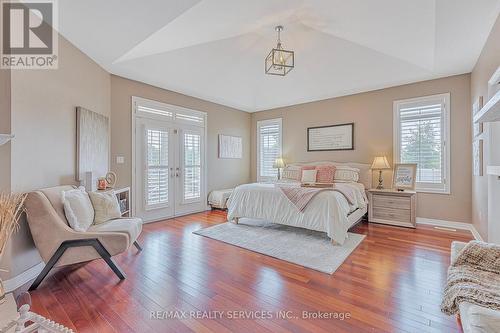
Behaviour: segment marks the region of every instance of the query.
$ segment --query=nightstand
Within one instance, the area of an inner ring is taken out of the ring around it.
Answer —
[[[369,222],[372,222],[414,228],[416,227],[416,192],[408,190],[403,191],[399,191],[391,189],[384,189],[380,190],[376,189],[367,190],[369,202],[368,213]]]

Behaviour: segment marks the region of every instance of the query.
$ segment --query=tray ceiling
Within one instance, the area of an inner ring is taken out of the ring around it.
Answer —
[[[251,112],[339,96],[468,72],[472,70],[500,10],[500,0],[251,0],[150,0],[146,1],[92,0],[59,1],[61,34],[111,73],[246,111]],[[264,75],[264,58],[276,43],[274,27],[278,24],[286,26],[281,38],[285,48],[295,51],[295,68],[285,77]]]

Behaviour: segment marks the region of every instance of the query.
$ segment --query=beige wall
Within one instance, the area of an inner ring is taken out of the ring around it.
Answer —
[[[63,184],[74,184],[76,153],[76,105],[110,116],[110,75],[84,54],[63,38],[59,38],[59,70],[12,70],[11,83],[12,131],[16,136],[11,145],[12,183],[12,191],[19,192]],[[22,221],[20,231],[13,236],[9,249],[0,266],[9,269],[7,276],[15,276],[40,262],[38,252],[34,246],[25,221]]]
[[[11,70],[0,69],[0,134],[7,134],[11,133]],[[10,172],[11,168],[10,164],[11,160],[11,150],[10,143],[0,146],[0,192],[4,191],[9,193],[11,185]]]
[[[471,74],[471,100],[473,104],[482,95],[484,99],[485,104],[488,100],[488,81],[497,68],[500,66],[500,16],[496,22],[477,62]],[[472,202],[473,222],[476,228],[485,240],[489,239],[488,230],[488,199],[491,199],[493,193],[488,194],[488,181],[491,185],[489,190],[499,192],[499,183],[492,177],[485,176],[480,177],[478,176],[472,178]],[[499,123],[484,124],[484,131],[481,138],[484,140],[484,164],[487,165],[491,164],[500,165],[500,156],[497,145],[491,145],[491,142],[498,142],[500,131],[500,127]],[[499,217],[499,212],[489,212],[496,214],[490,218],[494,224],[493,217]],[[490,205],[490,208],[495,208],[498,204]]]
[[[76,152],[76,107],[81,106],[93,111],[110,116],[110,75],[93,61],[63,38],[59,40],[59,70],[17,70],[12,72],[12,126],[16,137],[12,144],[12,188],[17,191],[27,191],[32,189],[62,184],[75,184]]]
[[[471,165],[470,74],[456,76],[401,86],[370,92],[254,113],[252,117],[252,158],[251,165],[252,179],[256,180],[256,121],[279,117],[283,118],[283,156],[287,162],[328,160],[333,161],[346,161],[371,163],[375,155],[386,155],[392,166],[393,140],[393,101],[401,99],[451,92],[451,195],[419,193],[417,216],[422,217],[471,223]],[[355,122],[355,150],[334,152],[307,152],[306,133],[307,127],[341,123]],[[390,184],[391,173],[387,171],[384,175],[386,185]]]
[[[111,108],[112,126],[111,137],[112,169],[117,173],[119,186],[130,186],[132,181],[132,145],[131,104],[132,96],[140,97],[206,112],[208,116],[207,144],[208,182],[208,190],[225,188],[248,182],[250,173],[250,127],[251,117],[248,113],[181,94],[151,86],[146,84],[112,75],[111,80],[111,93],[112,99]],[[218,134],[225,134],[243,137],[243,159],[218,159]],[[116,164],[116,159],[118,155],[125,157],[125,164]]]

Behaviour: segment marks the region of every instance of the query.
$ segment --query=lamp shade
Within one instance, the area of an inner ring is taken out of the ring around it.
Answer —
[[[377,156],[379,157],[375,157],[371,167],[371,169],[380,170],[385,169],[389,169],[391,168],[386,157],[384,156]]]
[[[278,158],[274,161],[273,166],[273,168],[284,168],[285,166],[285,164],[282,158]]]

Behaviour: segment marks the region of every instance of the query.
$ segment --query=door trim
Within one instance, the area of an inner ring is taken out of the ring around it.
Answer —
[[[136,171],[137,166],[136,163],[137,154],[136,147],[136,138],[137,134],[136,123],[136,118],[141,117],[145,118],[158,119],[158,117],[145,117],[144,115],[138,116],[136,113],[136,104],[142,102],[158,104],[170,110],[189,111],[201,114],[204,116],[204,140],[203,147],[204,151],[203,162],[204,163],[203,168],[204,176],[202,188],[202,193],[205,197],[204,199],[202,196],[203,210],[194,210],[191,212],[185,212],[178,214],[174,213],[173,217],[186,215],[207,210],[208,205],[206,196],[208,195],[207,191],[208,187],[208,138],[208,116],[207,112],[201,111],[180,106],[161,102],[136,96],[131,96],[131,133],[132,131],[131,140],[132,149],[131,166],[132,181],[131,190],[131,213],[133,217],[136,213],[139,198],[136,197],[136,190],[137,186]],[[156,221],[145,221],[145,223],[154,222]],[[176,122],[170,122],[175,126]]]

